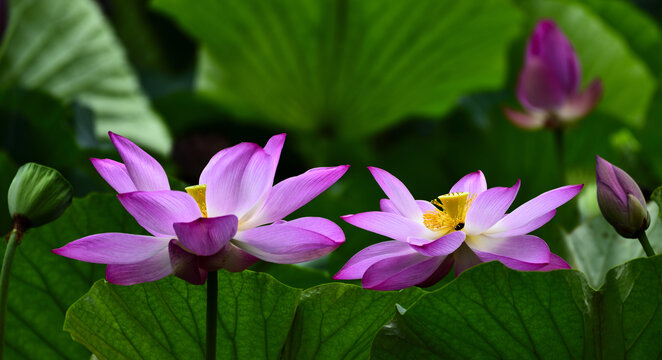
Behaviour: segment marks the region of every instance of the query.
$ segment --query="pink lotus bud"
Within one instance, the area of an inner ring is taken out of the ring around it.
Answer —
[[[638,185],[626,172],[603,159],[598,156],[596,158],[596,173],[597,193],[598,203],[601,211],[606,220],[611,224],[620,235],[627,238],[637,238],[639,234],[647,229],[650,224],[650,216],[646,206],[646,202]]]
[[[526,110],[526,114],[506,108],[505,114],[514,124],[527,129],[535,129],[544,126],[555,128],[585,115],[598,103],[602,93],[602,85],[599,79],[594,80],[584,92],[580,92],[581,78],[581,68],[579,60],[571,44],[553,20],[541,20],[537,25],[528,42],[523,67],[518,78],[517,93],[518,100]]]

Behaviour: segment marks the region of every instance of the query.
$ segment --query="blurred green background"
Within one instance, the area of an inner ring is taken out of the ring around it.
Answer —
[[[17,167],[29,160],[57,168],[73,183],[78,198],[92,192],[112,192],[87,160],[91,157],[119,158],[105,135],[109,129],[129,138],[157,157],[172,178],[173,188],[193,184],[210,157],[219,150],[245,140],[263,145],[272,134],[288,132],[276,181],[301,173],[312,167],[351,164],[351,169],[336,185],[290,217],[309,215],[324,216],[340,223],[348,241],[329,257],[307,265],[332,275],[356,251],[384,238],[345,224],[338,216],[377,209],[383,194],[365,166],[383,167],[403,181],[417,199],[430,199],[447,192],[462,175],[481,168],[490,186],[511,186],[518,178],[523,181],[515,206],[549,189],[566,184],[594,182],[594,163],[596,153],[624,169],[639,181],[646,195],[662,182],[662,100],[658,85],[662,75],[662,3],[655,1],[590,0],[472,1],[440,0],[156,0],[152,1],[88,0],[0,0],[0,23],[5,29],[0,46],[0,190],[7,189]],[[566,179],[561,177],[552,132],[526,132],[512,126],[502,114],[502,106],[518,107],[514,90],[527,36],[539,18],[553,18],[572,41],[581,60],[584,84],[597,76],[604,82],[604,97],[595,111],[565,133]],[[536,233],[548,241],[553,251],[565,255],[560,235],[578,224],[577,200],[559,209],[556,219]],[[9,231],[9,217],[0,217],[0,231]],[[583,191],[588,204],[596,193]],[[6,198],[0,198],[0,207],[6,207]]]

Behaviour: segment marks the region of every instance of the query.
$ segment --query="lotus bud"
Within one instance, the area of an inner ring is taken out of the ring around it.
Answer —
[[[596,173],[597,195],[598,203],[601,211],[606,220],[611,224],[620,235],[626,238],[636,238],[649,227],[651,221],[644,197],[638,185],[626,172],[603,159],[598,156],[596,158]]]
[[[73,190],[71,184],[55,169],[34,163],[28,163],[20,167],[10,186],[8,194],[8,205],[10,214],[15,222],[20,221],[31,227],[37,227],[53,221],[60,216],[71,203]]]
[[[553,128],[558,128],[573,122],[577,119],[584,116],[596,106],[602,94],[602,85],[600,79],[594,79],[584,92],[580,92],[581,80],[581,68],[579,59],[572,45],[554,21],[546,19],[539,22],[528,41],[523,66],[519,75],[517,87],[517,98],[526,111],[521,112],[508,108],[504,109],[505,114],[515,125],[525,129],[535,129],[544,127]]]

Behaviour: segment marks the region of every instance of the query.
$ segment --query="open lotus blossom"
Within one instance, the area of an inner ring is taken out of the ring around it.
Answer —
[[[553,20],[541,20],[537,25],[528,42],[525,55],[524,64],[519,76],[517,88],[517,98],[526,111],[525,113],[508,108],[504,109],[506,115],[515,125],[527,129],[537,129],[544,126],[555,128],[571,123],[575,120],[584,116],[596,106],[602,94],[602,82],[598,79],[594,79],[583,93],[579,91],[582,79],[580,62],[571,44]]]
[[[344,242],[344,234],[336,224],[324,218],[306,217],[288,221],[281,220],[314,198],[336,182],[347,171],[348,166],[314,168],[300,175],[286,179],[274,186],[273,180],[286,134],[274,135],[263,148],[253,143],[244,143],[222,150],[212,158],[200,176],[200,185],[186,188],[186,192],[169,190],[168,180],[161,166],[153,158],[127,139],[111,133],[111,138],[119,152],[124,164],[105,159],[92,159],[93,163],[109,184],[119,192],[118,198],[125,208],[151,236],[117,233],[96,234],[79,239],[52,251],[57,254],[87,262],[108,264],[106,278],[111,283],[127,285],[158,280],[172,273],[193,284],[204,284],[208,272],[222,268],[231,271],[242,271],[260,259],[276,263],[297,263],[312,260],[328,254]]]
[[[368,168],[388,198],[380,201],[381,211],[368,212],[344,216],[344,220],[355,226],[394,239],[372,245],[355,254],[334,277],[334,279],[362,279],[363,287],[378,290],[395,290],[415,286],[430,286],[437,282],[449,272],[455,264],[455,276],[478,263],[496,260],[513,269],[543,271],[570,268],[565,261],[551,252],[545,241],[536,236],[527,234],[543,225],[553,218],[558,207],[573,198],[581,189],[583,185],[564,186],[544,193],[506,214],[520,187],[520,181],[510,188],[502,187],[487,188],[485,177],[481,171],[468,174],[455,184],[446,195],[442,195],[430,202],[415,200],[403,183],[389,173],[379,168]]]

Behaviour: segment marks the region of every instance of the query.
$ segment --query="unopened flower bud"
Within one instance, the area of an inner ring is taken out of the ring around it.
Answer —
[[[546,126],[554,129],[566,126],[589,113],[598,103],[602,94],[602,82],[598,79],[594,79],[585,90],[581,92],[581,67],[579,59],[572,45],[565,35],[553,20],[543,18],[536,26],[528,41],[525,53],[523,65],[519,75],[517,87],[517,97],[526,112],[522,112],[508,108],[504,108],[505,114],[515,125],[525,129],[538,129]]]
[[[636,238],[650,226],[650,215],[647,209],[646,202],[640,189],[636,182],[623,170],[611,164],[598,156],[596,160],[596,173],[597,193],[598,203],[601,211],[606,220],[611,224],[620,235],[627,238]]]
[[[10,186],[8,194],[8,205],[10,214],[14,220],[19,219],[26,221],[30,227],[37,227],[53,221],[60,216],[71,203],[73,191],[71,184],[55,169],[34,163],[27,163],[19,169]]]

